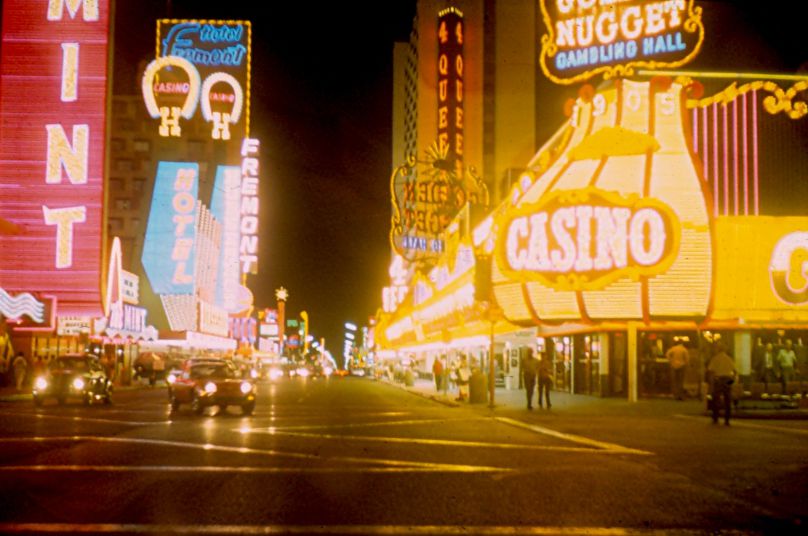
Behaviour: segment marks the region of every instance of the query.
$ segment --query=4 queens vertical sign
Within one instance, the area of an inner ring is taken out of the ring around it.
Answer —
[[[106,104],[108,91],[109,0],[2,0],[2,54],[0,58],[0,217],[15,225],[19,232],[0,241],[0,287],[8,291],[27,291],[45,293],[57,297],[61,315],[102,315],[102,302],[100,289],[103,249],[103,219]]]
[[[458,177],[463,177],[464,124],[464,59],[463,55],[464,29],[463,15],[454,7],[439,12],[438,23],[438,149],[452,167]]]

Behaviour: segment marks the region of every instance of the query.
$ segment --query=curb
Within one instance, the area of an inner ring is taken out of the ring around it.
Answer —
[[[416,389],[408,388],[407,386],[394,382],[392,382],[386,379],[379,378],[375,380],[397,388],[422,398],[428,399],[448,407],[460,407],[460,404],[455,401],[440,395],[425,393]]]

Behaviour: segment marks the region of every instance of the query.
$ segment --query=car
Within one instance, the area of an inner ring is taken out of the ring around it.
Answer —
[[[32,395],[35,405],[41,406],[47,398],[55,398],[60,405],[72,398],[81,400],[85,405],[89,405],[97,401],[101,401],[108,406],[111,402],[112,382],[98,358],[92,354],[66,354],[55,358],[51,363],[47,372],[34,379]]]
[[[154,385],[159,380],[165,380],[171,368],[171,363],[166,355],[156,352],[145,352],[139,354],[133,363],[134,379],[138,379],[142,378],[147,379],[150,385]]]
[[[256,400],[256,386],[252,381],[241,379],[234,368],[226,362],[208,361],[198,361],[189,365],[168,387],[169,399],[172,411],[177,412],[183,404],[189,404],[192,411],[200,416],[208,407],[218,406],[224,412],[229,405],[240,405],[243,415],[251,415],[254,411]]]

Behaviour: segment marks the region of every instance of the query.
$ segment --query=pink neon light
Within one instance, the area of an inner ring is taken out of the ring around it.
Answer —
[[[754,215],[759,215],[759,179],[758,156],[758,131],[757,108],[757,92],[756,88],[753,92],[753,104],[752,108],[753,120],[753,172],[754,198]]]
[[[744,203],[745,207],[744,214],[749,216],[749,177],[748,154],[748,128],[747,95],[745,92],[743,95],[743,155],[744,177]]]
[[[716,215],[719,215],[719,207],[718,198],[720,177],[719,176],[718,136],[718,114],[717,103],[713,103],[712,107],[713,109],[713,173],[714,187],[716,194]]]
[[[698,112],[697,108],[694,108],[692,114],[692,138],[693,148],[694,152],[698,152]]]
[[[702,132],[703,134],[702,139],[703,149],[702,153],[703,163],[703,174],[705,179],[709,184],[710,178],[708,171],[709,167],[708,130],[708,123],[707,106],[702,109]],[[716,183],[714,181],[714,215],[718,215],[718,192]]]
[[[723,107],[723,168],[724,190],[724,214],[728,215],[730,210],[729,207],[729,177],[728,132],[728,110],[726,104]]]
[[[738,158],[738,114],[737,97],[733,102],[733,163],[734,193],[734,211],[735,215],[739,215],[739,207],[740,197],[739,193]]]
[[[29,292],[54,296],[58,301],[58,315],[100,315],[102,311],[101,285],[103,241],[104,168],[110,17],[109,0],[97,0],[98,20],[85,20],[88,2],[72,16],[66,2],[51,2],[62,9],[57,19],[48,21],[49,3],[29,0],[3,0],[2,41],[0,48],[0,217],[24,229],[20,234],[2,237],[0,241],[0,287],[10,292]],[[74,140],[73,127],[87,128],[86,176],[74,185],[60,166],[61,182],[48,184],[45,175],[49,135],[46,125],[56,125],[68,140]],[[44,207],[52,209],[84,208],[84,219],[71,226],[72,256],[68,266],[57,268],[57,227],[46,223]],[[63,73],[63,46],[70,42],[80,50],[75,80],[76,93],[62,95],[62,78],[72,76],[72,71]]]

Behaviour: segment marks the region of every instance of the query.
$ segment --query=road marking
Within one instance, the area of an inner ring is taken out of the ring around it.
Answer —
[[[162,425],[167,424],[171,424],[172,420],[162,421],[128,421],[112,419],[108,419],[95,417],[89,417],[70,415],[56,415],[45,413],[23,412],[0,412],[4,416],[34,417],[44,419],[67,420],[78,422],[92,422],[108,424],[114,424],[134,426]]]
[[[319,455],[264,449],[218,445],[208,443],[202,444],[165,440],[141,438],[111,437],[95,436],[42,436],[38,437],[8,438],[0,438],[0,443],[49,442],[88,442],[111,443],[128,443],[154,445],[209,451],[292,458],[325,462],[380,465],[390,467],[421,468],[454,472],[513,472],[512,469],[502,467],[482,466],[458,464],[450,464],[374,458]]]
[[[808,435],[808,430],[804,429],[778,426],[746,422],[736,419],[732,419],[732,426],[773,431],[782,432],[800,435]],[[674,417],[684,419],[698,421],[706,423],[710,423],[710,417],[700,417],[678,414]]]
[[[381,421],[362,423],[328,424],[326,425],[311,425],[291,426],[277,427],[257,428],[253,430],[265,430],[269,431],[280,430],[306,430],[329,429],[362,428],[384,426],[398,426],[418,424],[428,424],[480,420],[477,418],[459,418],[455,419],[419,419],[392,421]]]
[[[255,473],[260,474],[335,473],[426,473],[431,472],[494,473],[510,472],[510,470],[491,467],[469,466],[441,464],[431,464],[423,466],[380,467],[301,467],[223,466],[176,466],[154,465],[144,466],[136,465],[132,466],[120,465],[42,465],[20,466],[0,466],[0,473],[11,472],[160,472],[187,473]]]
[[[452,446],[482,448],[523,450],[542,450],[612,454],[621,453],[615,450],[594,449],[589,447],[571,447],[544,445],[536,445],[514,444],[437,439],[388,437],[368,436],[355,436],[332,434],[319,434],[299,432],[289,432],[278,429],[266,431],[262,429],[233,429],[242,433],[261,433],[299,437],[376,442],[389,443],[415,444],[445,446]]]
[[[494,417],[495,420],[521,428],[533,431],[542,434],[581,444],[589,445],[596,448],[620,454],[653,455],[652,452],[626,447],[612,443],[604,442],[572,434],[563,433],[544,427],[532,424],[528,424],[517,420],[504,417]]]
[[[493,536],[521,534],[541,536],[551,535],[628,536],[657,536],[670,535],[683,536],[713,534],[728,536],[756,534],[747,530],[728,530],[708,531],[697,529],[652,529],[613,527],[529,526],[417,525],[330,525],[186,525],[86,523],[0,523],[0,532],[5,533],[122,533],[149,534],[153,533],[170,534],[238,534],[257,535],[280,534],[375,534],[385,535],[398,534],[416,535],[429,534],[462,535],[476,534]]]

